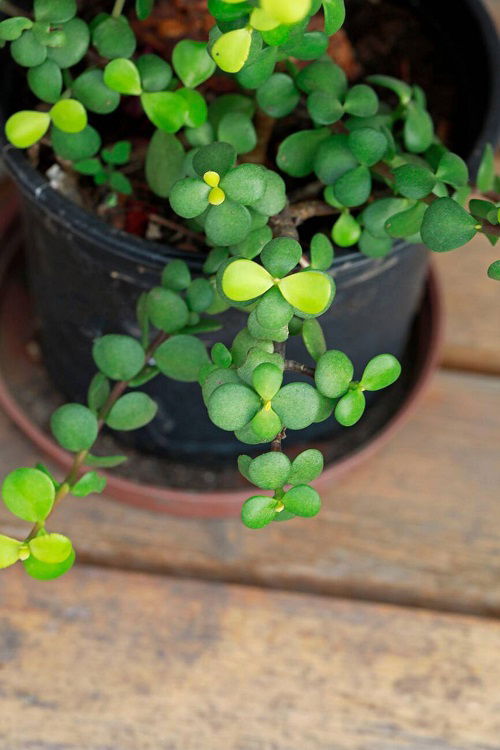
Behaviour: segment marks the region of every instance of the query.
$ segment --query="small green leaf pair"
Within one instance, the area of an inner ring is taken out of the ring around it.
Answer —
[[[316,516],[321,508],[321,499],[316,490],[307,485],[297,485],[286,492],[279,498],[275,498],[259,495],[250,498],[243,504],[241,515],[242,521],[247,528],[256,529],[263,528],[273,521],[290,520],[297,516],[310,518]]]
[[[121,141],[116,143],[110,148],[103,149],[101,153],[102,160],[97,157],[84,159],[74,162],[74,167],[76,171],[84,175],[92,176],[96,185],[99,186],[108,185],[112,190],[125,195],[131,195],[133,191],[132,185],[130,181],[125,175],[113,168],[116,166],[122,166],[128,163],[130,159],[131,149],[131,143],[128,141]]]
[[[293,462],[282,452],[269,452],[261,455],[254,459],[246,455],[241,455],[238,460],[238,464],[240,471],[244,477],[261,489],[270,490],[277,490],[289,485],[309,484],[319,477],[323,471],[324,461],[321,452],[315,449],[307,449],[296,457]]]
[[[245,164],[235,167],[236,153],[234,148],[227,143],[217,142],[198,150],[193,159],[193,168],[198,177],[188,177],[176,183],[170,192],[170,203],[174,211],[184,218],[196,218],[202,223],[209,242],[215,245],[235,245],[245,240],[252,228],[252,215],[249,209],[265,215],[268,210],[274,210],[273,200],[266,201],[266,192],[275,190],[273,173],[259,165]],[[284,195],[284,185],[281,189]]]
[[[87,113],[82,104],[74,99],[60,99],[48,112],[30,111],[20,111],[11,116],[7,121],[5,128],[6,137],[16,148],[28,148],[40,140],[47,132],[52,122],[58,129],[66,133],[78,133],[87,127]]]
[[[75,557],[71,541],[61,534],[40,532],[37,536],[25,543],[0,534],[0,569],[12,566],[18,561],[22,561],[26,571],[31,576],[40,580],[49,580],[59,577],[72,567]]]
[[[343,352],[336,350],[329,350],[320,356],[318,360],[315,375],[315,382],[319,392],[329,399],[339,399],[335,407],[335,419],[344,426],[352,426],[357,423],[365,411],[366,403],[363,391],[378,391],[391,385],[400,377],[401,367],[398,361],[393,355],[387,354],[378,355],[367,364],[360,382],[353,382],[354,368],[352,362]]]

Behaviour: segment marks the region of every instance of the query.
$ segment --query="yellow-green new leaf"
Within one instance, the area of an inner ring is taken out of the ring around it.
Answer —
[[[0,570],[9,567],[17,562],[19,558],[21,543],[19,541],[3,535],[0,535]]]
[[[281,292],[287,301],[294,307],[304,313],[308,314],[317,315],[324,311],[330,302],[334,291],[333,280],[327,275],[318,271],[307,271],[297,273],[280,280],[278,285]]]
[[[61,534],[56,533],[52,533],[36,537],[29,542],[29,547],[32,554],[36,559],[44,563],[55,564],[65,561],[70,555],[72,551],[72,543],[68,538]]]
[[[248,58],[250,50],[252,37],[252,31],[244,28],[224,33],[215,43],[212,49],[212,57],[219,67],[224,71],[230,73],[238,73],[243,67]]]
[[[273,286],[273,279],[267,270],[253,261],[245,259],[240,259],[228,265],[224,273],[222,284],[223,292],[229,299],[240,302],[251,300],[260,296]]]
[[[40,140],[46,133],[50,125],[51,120],[49,114],[35,111],[20,111],[11,116],[7,121],[5,129],[7,139],[17,148],[28,148]]]

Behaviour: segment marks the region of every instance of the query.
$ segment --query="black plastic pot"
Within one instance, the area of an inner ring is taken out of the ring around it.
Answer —
[[[194,273],[201,269],[202,258],[144,241],[112,229],[53,190],[42,176],[31,167],[22,153],[4,144],[3,157],[23,196],[31,287],[41,327],[41,340],[46,365],[58,388],[70,399],[82,400],[94,368],[90,354],[93,339],[107,332],[137,333],[134,311],[137,294],[155,283],[166,260],[179,257],[188,260]],[[384,351],[402,356],[420,299],[427,270],[427,252],[421,247],[401,243],[387,259],[372,260],[355,253],[337,259],[333,268],[338,292],[335,303],[323,320],[329,347],[342,349],[354,360],[358,374],[369,358]],[[458,146],[464,156],[476,155],[487,140],[495,140],[499,122],[498,99],[500,72],[493,25],[478,0],[439,0],[411,0],[418,12],[429,15],[429,29],[448,36],[458,50],[465,34],[475,57],[465,61],[473,72],[464,78],[459,54],[453,57],[458,84],[463,88],[463,102],[473,102],[475,114],[459,132]],[[123,437],[143,450],[187,459],[217,461],[242,449],[231,433],[223,433],[209,422],[197,385],[187,385],[159,378],[145,387],[161,405],[157,419],[145,429]],[[244,323],[244,316],[235,310],[224,314],[224,331],[207,338],[209,343],[220,339],[229,344]],[[332,419],[297,435],[297,439],[321,437],[335,429]],[[304,357],[300,342],[293,338],[288,348],[289,356],[299,359]]]

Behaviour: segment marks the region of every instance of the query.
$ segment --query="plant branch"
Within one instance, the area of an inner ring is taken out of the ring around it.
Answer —
[[[309,219],[317,217],[334,215],[340,213],[340,210],[320,200],[307,200],[290,205],[290,214],[296,226],[300,225]]]
[[[285,371],[295,372],[306,375],[312,378],[316,377],[315,376],[315,369],[310,367],[306,365],[293,360],[285,360]]]
[[[283,428],[283,429],[272,442],[271,445],[271,451],[274,452],[281,452],[282,450],[282,442],[285,437],[286,439],[286,428]]]
[[[272,136],[276,120],[261,110],[258,110],[256,115],[255,122],[257,137],[257,144],[253,150],[241,158],[241,161],[246,163],[265,164],[267,160],[268,149],[270,140]]]
[[[496,237],[500,237],[500,225],[494,225],[484,219],[481,224],[481,229],[477,230],[484,234],[491,235]],[[481,222],[478,222],[478,226],[479,224]]]
[[[112,12],[112,17],[116,18],[120,16],[122,14],[126,0],[115,0],[114,6]]]
[[[90,452],[91,447],[74,455],[72,466],[57,490],[51,511],[43,523],[38,522],[33,527],[29,535],[25,540],[27,542],[34,538],[44,526],[46,521],[50,518],[59,504],[70,492],[72,487],[76,481],[80,470],[83,466]],[[96,440],[99,436],[105,423],[106,418],[113,406],[128,388],[130,380],[125,381],[120,381],[116,383],[105,403],[100,410],[98,416],[98,434]],[[157,348],[169,338],[167,334],[160,332],[151,343],[145,353],[145,363],[140,373],[134,377],[139,377],[144,371]]]

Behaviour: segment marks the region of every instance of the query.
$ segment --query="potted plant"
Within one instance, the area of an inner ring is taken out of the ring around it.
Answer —
[[[472,200],[467,163],[441,143],[429,114],[423,89],[393,76],[372,74],[365,82],[349,85],[345,72],[327,54],[330,38],[343,26],[344,0],[208,0],[213,21],[207,41],[183,39],[174,46],[170,62],[151,51],[139,50],[124,0],[117,0],[109,13],[79,17],[75,0],[35,0],[32,14],[16,13],[0,23],[0,36],[15,62],[27,71],[28,86],[40,104],[11,114],[5,125],[8,164],[25,190],[36,252],[31,266],[35,296],[55,312],[43,318],[46,328],[56,327],[57,346],[46,362],[64,378],[79,368],[78,342],[57,326],[58,316],[71,306],[77,321],[91,329],[94,375],[83,403],[71,402],[57,409],[51,419],[52,433],[63,449],[74,454],[71,470],[60,482],[43,466],[16,469],[5,478],[1,494],[9,511],[34,525],[23,541],[0,536],[0,567],[22,561],[27,573],[42,580],[58,577],[71,568],[75,556],[70,540],[45,526],[58,504],[69,495],[80,497],[105,489],[105,478],[98,472],[122,463],[122,456],[97,456],[93,447],[103,427],[125,432],[143,428],[154,420],[159,407],[144,389],[158,382],[162,393],[170,393],[172,382],[199,386],[212,425],[250,447],[238,460],[239,472],[257,488],[242,506],[242,521],[251,528],[319,513],[321,500],[312,484],[323,471],[323,457],[315,447],[303,450],[291,461],[282,449],[287,434],[328,423],[350,428],[363,417],[367,396],[396,382],[402,369],[394,351],[403,347],[425,275],[426,257],[419,244],[441,253],[462,246],[481,232],[495,244],[500,234],[499,208],[491,145],[484,150],[477,182],[485,197]],[[336,346],[327,320],[336,295],[335,252],[347,266],[370,263],[370,274],[399,265],[402,283],[415,268],[402,327],[398,320],[391,347],[365,359],[362,368]],[[177,247],[157,248],[150,268],[144,267],[140,243],[75,209],[40,177],[38,185],[15,149],[29,149],[41,165],[49,149],[59,162],[50,179],[73,191],[76,173],[85,177],[76,199],[99,195],[101,211],[112,211],[135,190],[126,165],[142,157],[147,188],[171,208],[156,220],[177,236]],[[138,296],[135,321],[123,325],[117,304],[113,311],[119,332],[96,336],[90,317],[103,318],[117,283],[139,288],[148,271],[154,282]],[[119,138],[103,147],[99,114],[111,119]],[[154,0],[135,0],[135,15],[144,22],[153,9]],[[132,148],[131,139],[146,127],[149,142],[145,153]],[[297,359],[297,341],[302,342],[315,366]],[[50,277],[60,282],[42,293],[36,285]],[[499,262],[488,269],[491,278],[500,278]],[[98,288],[100,299],[88,308],[88,299]],[[188,411],[191,394],[179,406]],[[159,262],[165,267],[155,279]]]

